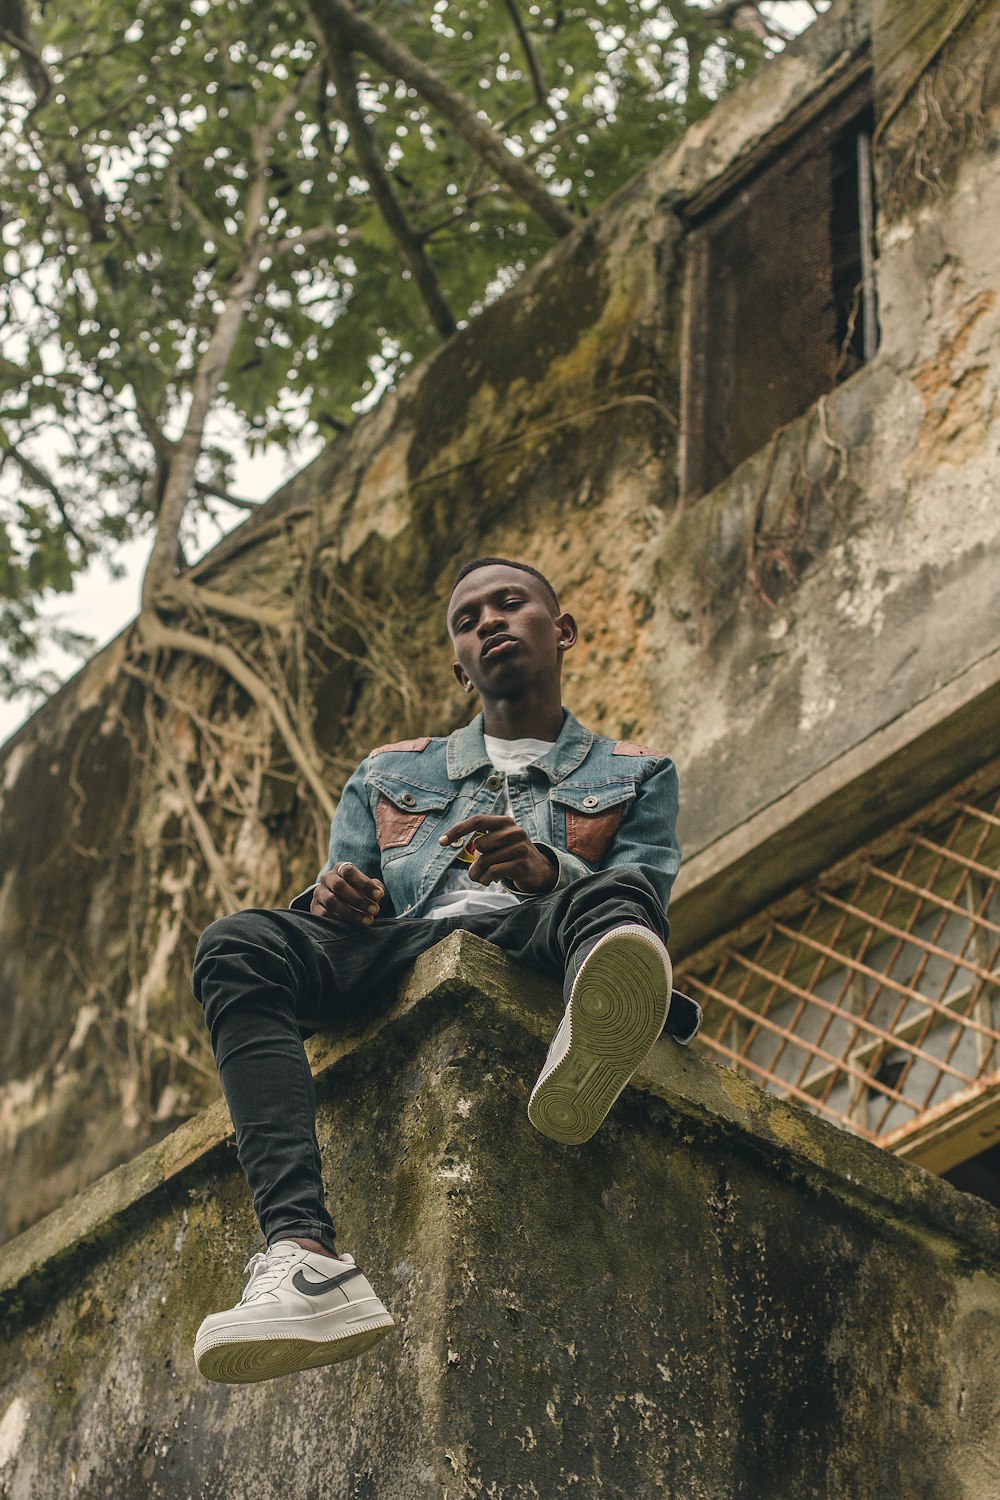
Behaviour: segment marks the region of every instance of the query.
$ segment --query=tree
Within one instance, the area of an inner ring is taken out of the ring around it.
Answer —
[[[358,599],[305,525],[250,601],[194,581],[181,564],[198,508],[231,507],[232,446],[336,434],[407,366],[486,304],[765,53],[756,7],[642,0],[430,0],[377,0],[360,15],[342,0],[116,0],[70,12],[33,0],[0,0],[0,141],[5,254],[0,282],[0,638],[9,649],[0,680],[8,689],[31,672],[44,591],[70,588],[75,570],[142,530],[156,535],[139,618],[126,634],[96,730],[90,706],[77,721],[67,793],[70,831],[58,854],[84,932],[112,888],[124,903],[127,943],[89,966],[72,924],[50,934],[59,974],[74,985],[71,1009],[100,1008],[102,1066],[150,1130],[204,1102],[216,1076],[205,1034],[182,1002],[187,938],[220,910],[277,903],[313,854],[324,857],[333,793],[357,763],[351,732],[327,732],[345,701],[357,698],[384,738],[422,722],[426,685],[399,666],[419,626],[419,602]],[[104,729],[128,757],[116,836],[95,841],[74,834],[110,807],[88,760]]]
[[[784,38],[777,16],[788,3],[608,0],[546,6],[525,0],[386,0],[360,11],[347,0],[144,0],[71,10],[0,0],[0,106],[5,252],[0,289],[0,639],[8,649],[0,690],[23,686],[42,632],[37,603],[49,592],[70,589],[76,571],[143,529],[156,537],[142,595],[145,641],[164,645],[163,618],[184,601],[184,543],[198,511],[248,505],[229,492],[234,443],[288,445],[344,429],[399,372],[476,312]],[[202,596],[201,604],[239,613],[239,603]]]

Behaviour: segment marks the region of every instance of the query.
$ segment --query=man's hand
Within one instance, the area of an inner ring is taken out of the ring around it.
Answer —
[[[378,882],[368,877],[352,864],[342,860],[329,870],[322,873],[313,892],[309,910],[313,914],[354,925],[370,926],[379,912],[379,906],[384,896],[384,887]]]
[[[440,844],[461,845],[470,834],[477,833],[475,845],[477,857],[467,871],[471,880],[485,885],[498,879],[524,893],[542,893],[554,889],[558,876],[558,867],[554,858],[534,843],[511,816],[480,815],[455,824],[440,837]]]

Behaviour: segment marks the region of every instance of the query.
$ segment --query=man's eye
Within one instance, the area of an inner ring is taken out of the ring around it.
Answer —
[[[518,598],[510,598],[504,601],[504,607],[509,609],[513,606],[519,606],[523,601]]]

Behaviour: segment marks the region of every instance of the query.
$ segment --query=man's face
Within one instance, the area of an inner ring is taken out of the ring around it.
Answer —
[[[569,614],[558,614],[542,583],[523,570],[491,564],[470,572],[457,586],[448,606],[448,628],[456,656],[454,671],[463,688],[474,689],[486,700],[515,696],[531,683],[550,677],[558,684],[563,653],[576,641],[576,626]]]

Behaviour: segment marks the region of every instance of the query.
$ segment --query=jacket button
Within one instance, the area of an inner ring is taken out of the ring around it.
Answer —
[[[598,806],[599,798],[593,795],[589,795],[583,799],[582,807],[589,808],[594,808]]]
[[[401,795],[400,801],[407,807],[415,805],[416,799],[414,795],[410,792],[406,792]]]
[[[503,785],[503,778],[499,775],[494,773],[487,777],[485,784],[488,789],[492,791],[498,791]]]

